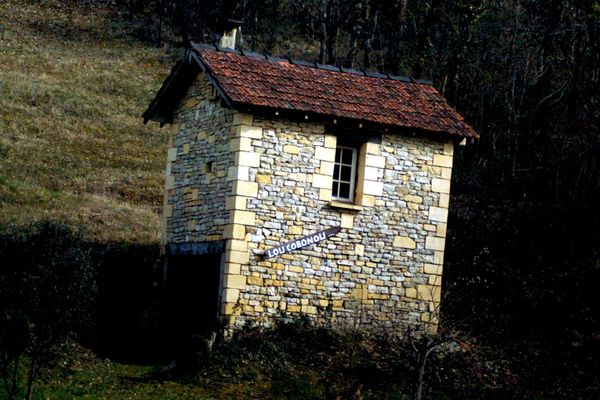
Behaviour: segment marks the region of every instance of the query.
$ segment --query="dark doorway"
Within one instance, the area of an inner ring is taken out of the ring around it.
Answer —
[[[209,255],[185,255],[169,256],[166,279],[167,299],[167,312],[169,324],[169,328],[173,334],[175,340],[188,338],[194,335],[207,336],[218,328],[218,305],[221,263],[221,254],[213,254]]]

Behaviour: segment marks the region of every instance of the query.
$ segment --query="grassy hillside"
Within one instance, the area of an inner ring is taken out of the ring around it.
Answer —
[[[21,223],[46,217],[84,228],[86,239],[100,242],[117,241],[149,243],[157,241],[166,149],[166,132],[155,125],[144,127],[140,116],[165,77],[171,63],[164,51],[140,43],[131,35],[128,26],[115,19],[110,10],[93,7],[66,5],[58,1],[33,2],[7,1],[0,4],[0,30],[4,29],[0,42],[0,224]]]

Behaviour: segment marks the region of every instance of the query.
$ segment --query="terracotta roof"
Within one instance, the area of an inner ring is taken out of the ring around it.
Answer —
[[[194,45],[193,50],[204,69],[232,106],[243,105],[304,112],[443,133],[464,137],[480,137],[447,102],[441,94],[430,84],[381,74],[367,74],[356,71],[344,71],[336,67],[294,62],[276,58],[254,55],[245,55],[235,51],[222,51],[202,45]]]

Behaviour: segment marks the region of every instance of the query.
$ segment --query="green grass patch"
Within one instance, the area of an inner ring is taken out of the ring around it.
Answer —
[[[119,240],[138,242],[156,242],[159,228],[166,146],[166,132],[155,125],[144,126],[140,116],[168,72],[172,60],[162,50],[149,47],[137,41],[131,34],[133,28],[115,18],[112,9],[96,6],[82,6],[56,1],[42,2],[8,1],[0,5],[0,14],[5,30],[0,53],[0,199],[0,223],[23,223],[49,216],[82,227],[89,240],[104,242]]]

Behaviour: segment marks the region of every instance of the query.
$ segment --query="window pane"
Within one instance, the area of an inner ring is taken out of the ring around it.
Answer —
[[[351,177],[352,167],[350,166],[342,166],[341,169],[341,173],[340,180],[344,181],[349,182],[351,181]]]
[[[338,146],[336,149],[335,161],[339,163],[341,158],[341,150]]]
[[[338,197],[349,199],[350,197],[350,184],[348,183],[340,183],[339,193]]]
[[[338,197],[338,186],[339,186],[337,182],[334,182],[332,188],[332,196],[337,197]]]
[[[340,168],[339,164],[336,163],[334,166],[334,170],[333,177],[334,180],[339,180]]]
[[[350,149],[343,149],[342,154],[342,163],[345,164],[351,165],[352,163],[352,157],[353,151]]]

